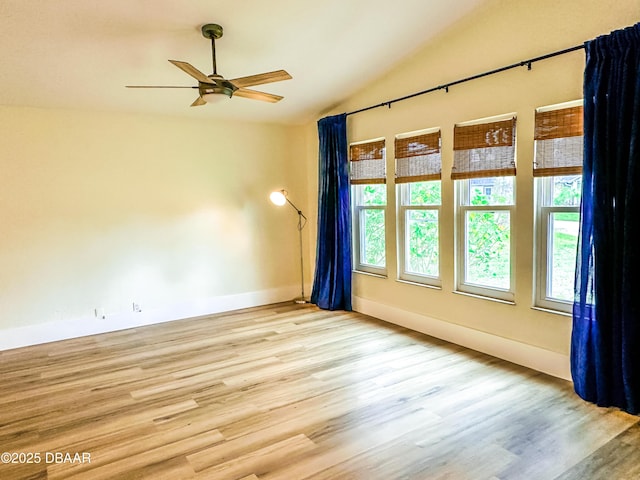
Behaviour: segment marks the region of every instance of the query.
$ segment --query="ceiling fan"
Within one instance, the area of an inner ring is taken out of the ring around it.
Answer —
[[[168,60],[173,64],[198,81],[198,86],[125,86],[129,88],[185,88],[198,89],[200,95],[190,106],[200,106],[224,96],[229,97],[235,96],[274,103],[280,101],[283,97],[281,96],[254,90],[246,87],[287,80],[293,78],[286,71],[280,70],[227,80],[217,73],[216,59],[215,40],[221,38],[223,34],[223,28],[216,24],[204,24],[201,29],[203,37],[211,40],[213,71],[212,75],[206,75],[188,63],[175,60]]]

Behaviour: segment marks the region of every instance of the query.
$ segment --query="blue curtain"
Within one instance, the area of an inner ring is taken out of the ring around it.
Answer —
[[[321,119],[318,123],[319,143],[319,179],[318,228],[315,273],[311,301],[321,308],[331,310],[352,310],[351,291],[352,259],[351,254],[351,226],[348,167],[348,150],[346,128],[346,113]]]
[[[582,398],[602,406],[615,406],[634,414],[640,413],[640,24],[586,42],[586,64],[584,78],[584,140],[583,195],[581,209],[581,227],[578,247],[571,352],[571,367],[575,390]]]

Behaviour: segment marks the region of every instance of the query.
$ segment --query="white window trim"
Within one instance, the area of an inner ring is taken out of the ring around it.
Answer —
[[[515,236],[515,205],[464,205],[469,203],[467,183],[470,180],[455,180],[456,209],[455,214],[455,252],[456,278],[455,285],[458,292],[502,300],[513,304],[515,296]],[[467,234],[466,229],[466,213],[474,211],[508,211],[510,223],[510,285],[508,289],[504,289],[465,282]],[[513,198],[516,199],[516,185],[514,180]]]
[[[506,120],[510,120],[517,116],[517,112],[512,112],[510,113],[500,114],[492,116],[461,122],[456,122],[455,125],[460,126],[465,126],[478,125],[486,123],[497,122]],[[515,140],[515,134],[514,137]]]
[[[407,271],[407,256],[409,236],[407,229],[406,219],[408,211],[436,211],[438,215],[438,252],[441,252],[441,238],[442,238],[440,225],[441,219],[441,205],[409,205],[409,189],[402,185],[410,185],[410,183],[404,183],[402,184],[397,184],[398,194],[397,236],[398,238],[398,279],[436,287],[441,287],[441,275],[440,277],[441,266],[439,261],[439,275],[435,276],[425,275]]]
[[[548,288],[550,281],[550,272],[548,266],[551,260],[549,248],[551,244],[550,237],[551,233],[549,227],[552,214],[565,212],[576,213],[580,211],[579,206],[550,206],[553,186],[551,177],[536,178],[535,219],[535,236],[536,244],[534,248],[534,283],[535,287],[534,298],[534,306],[566,313],[572,313],[573,302],[547,296]]]
[[[431,127],[429,128],[416,130],[395,135],[395,139],[403,139],[425,134],[436,133],[441,131],[441,126]]]
[[[352,224],[353,238],[353,267],[354,271],[368,273],[376,275],[387,276],[386,261],[386,250],[385,253],[385,266],[383,267],[369,264],[362,262],[362,253],[361,246],[365,243],[364,232],[361,226],[364,217],[362,212],[366,210],[382,210],[384,215],[385,227],[385,236],[386,238],[386,224],[387,220],[386,209],[387,205],[361,205],[362,201],[362,190],[356,187],[363,187],[366,185],[352,185],[352,204],[353,220]],[[387,244],[385,237],[385,250]]]
[[[536,112],[546,112],[568,108],[582,106],[584,103],[583,99],[579,99],[546,106],[536,108]]]

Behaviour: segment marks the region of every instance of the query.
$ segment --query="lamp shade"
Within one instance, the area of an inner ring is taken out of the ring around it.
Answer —
[[[279,190],[281,191],[275,191],[270,194],[270,199],[272,203],[278,206],[283,206],[286,202],[286,196],[284,190]]]
[[[201,97],[205,102],[210,103],[220,103],[224,101],[226,99],[230,99],[230,94],[229,96],[224,92],[211,92],[203,94],[202,93]]]

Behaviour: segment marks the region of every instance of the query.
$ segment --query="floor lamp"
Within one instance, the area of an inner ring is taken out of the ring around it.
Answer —
[[[304,285],[303,254],[302,234],[302,230],[306,224],[307,219],[300,209],[293,204],[288,198],[288,193],[284,190],[279,190],[271,193],[270,195],[270,199],[276,206],[282,206],[288,203],[295,209],[298,215],[298,222],[297,227],[299,234],[300,260],[301,288],[301,294],[300,298],[295,299],[295,303],[302,304],[308,303],[305,298]]]

